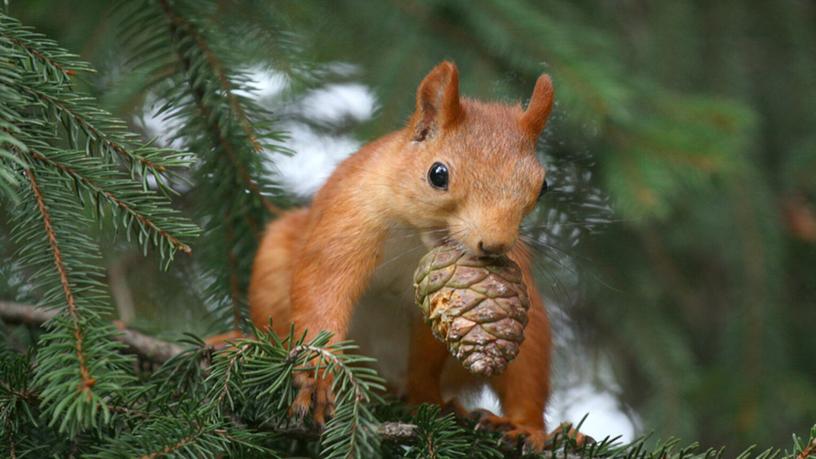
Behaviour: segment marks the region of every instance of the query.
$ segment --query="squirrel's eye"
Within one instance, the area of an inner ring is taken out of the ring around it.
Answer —
[[[545,179],[542,184],[542,186],[539,193],[538,197],[539,201],[545,193],[549,190],[549,186],[547,180]]]
[[[439,162],[435,162],[431,167],[428,172],[428,179],[432,186],[439,189],[446,190],[448,189],[449,174],[447,166],[444,164]]]

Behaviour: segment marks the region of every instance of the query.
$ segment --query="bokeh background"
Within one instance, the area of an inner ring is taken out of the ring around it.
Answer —
[[[265,168],[290,205],[305,203],[338,162],[369,140],[402,126],[413,108],[416,84],[442,58],[457,62],[464,95],[510,102],[525,101],[542,71],[554,76],[557,105],[539,146],[553,188],[524,228],[535,239],[539,280],[554,322],[557,349],[554,402],[547,414],[552,422],[589,415],[585,430],[597,436],[621,434],[627,439],[648,432],[711,446],[786,445],[792,432],[804,433],[816,420],[816,45],[816,4],[809,1],[651,1],[386,0],[285,2],[223,1],[204,13],[230,38],[229,58],[250,76],[248,96],[275,113],[277,129],[287,134],[279,148],[264,155]],[[10,1],[8,12],[92,63],[99,73],[82,83],[105,107],[150,139],[184,148],[176,127],[157,112],[163,101],[146,83],[147,74],[127,64],[127,38],[120,34],[121,17],[112,1]],[[156,261],[103,236],[110,287],[121,319],[133,326],[170,339],[186,331],[205,335],[214,329],[210,299],[196,283],[196,260],[179,260],[168,273],[158,270]],[[0,298],[26,298],[26,284],[0,270]],[[178,207],[188,212],[201,197],[181,189]],[[12,246],[0,244],[7,260]]]

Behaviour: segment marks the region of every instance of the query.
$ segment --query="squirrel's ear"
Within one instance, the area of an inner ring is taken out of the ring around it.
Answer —
[[[551,79],[548,75],[542,74],[537,81],[530,100],[526,110],[519,119],[519,123],[523,131],[527,133],[535,139],[539,136],[549,117],[552,108],[554,91]]]
[[[434,135],[441,130],[451,127],[459,121],[463,114],[459,98],[459,83],[457,67],[452,62],[444,61],[434,68],[423,80],[420,84],[417,91],[416,111],[411,121],[412,137],[414,141],[422,141]]]

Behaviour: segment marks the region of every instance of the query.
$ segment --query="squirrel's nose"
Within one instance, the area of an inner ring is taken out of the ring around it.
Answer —
[[[500,255],[505,253],[509,248],[509,244],[502,243],[498,242],[494,242],[486,243],[483,240],[478,242],[478,247],[483,254],[491,256]]]

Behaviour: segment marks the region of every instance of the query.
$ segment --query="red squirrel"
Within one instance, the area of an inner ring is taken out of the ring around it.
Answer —
[[[254,262],[249,289],[251,319],[259,329],[272,324],[276,333],[286,336],[293,321],[297,333],[330,330],[334,340],[356,339],[364,353],[378,357],[381,373],[410,404],[446,402],[454,397],[487,383],[498,396],[504,416],[483,415],[482,423],[505,430],[510,438],[524,437],[529,445],[540,450],[548,439],[543,414],[550,391],[551,332],[549,322],[531,272],[528,251],[518,237],[521,220],[534,209],[542,191],[546,189],[545,170],[537,158],[535,146],[553,105],[553,87],[548,75],[539,76],[528,107],[460,98],[457,66],[450,62],[441,62],[423,79],[416,92],[416,111],[404,128],[371,142],[342,162],[315,196],[311,206],[287,212],[267,227]],[[520,352],[503,374],[482,380],[465,372],[421,320],[413,295],[412,276],[420,257],[431,247],[449,239],[459,242],[465,249],[480,256],[508,255],[521,266],[531,301],[529,320]],[[301,416],[311,410],[319,425],[332,414],[333,404],[329,378],[300,375],[294,380],[300,390],[290,411]]]

